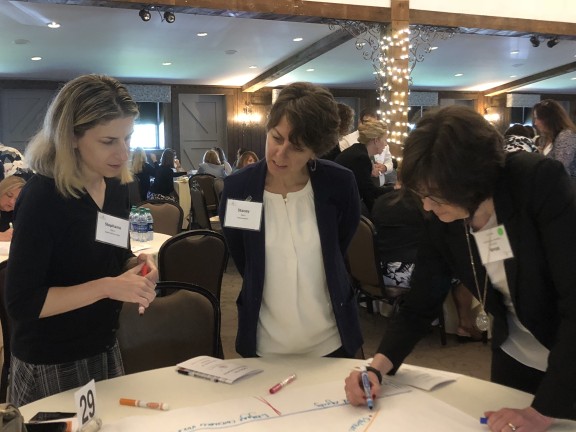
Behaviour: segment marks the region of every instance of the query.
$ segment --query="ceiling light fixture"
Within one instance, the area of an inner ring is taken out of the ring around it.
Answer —
[[[538,36],[536,35],[532,35],[529,40],[533,47],[538,47],[540,44],[540,40]]]
[[[299,42],[303,40],[303,38],[301,37],[295,37],[297,38],[293,38],[294,43],[295,42]]]
[[[550,49],[551,48],[555,46],[559,43],[559,41],[558,37],[553,37],[548,40],[547,45]]]
[[[200,37],[204,37],[208,35],[208,33],[206,32],[201,32],[197,33],[197,36]]]
[[[139,11],[139,15],[142,20],[142,21],[146,22],[150,21],[151,17],[151,14],[149,10],[145,8],[144,8]]]
[[[58,23],[53,21],[49,23],[46,25],[50,28],[55,29],[60,28],[61,25]]]
[[[174,23],[176,18],[174,13],[171,11],[168,11],[164,12],[164,20],[169,23]]]

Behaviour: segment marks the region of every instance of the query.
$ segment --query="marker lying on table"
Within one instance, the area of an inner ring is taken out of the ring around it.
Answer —
[[[170,408],[168,404],[159,402],[146,402],[144,401],[125,398],[121,398],[119,402],[121,404],[119,405],[147,408],[161,410],[169,410]]]
[[[296,379],[296,374],[293,374],[288,377],[275,385],[269,389],[269,393],[273,394],[277,392],[287,385],[292,382]]]
[[[371,411],[374,407],[374,403],[371,394],[371,385],[369,380],[367,371],[363,371],[362,373],[361,371],[361,377],[362,383],[366,398],[368,407]]]
[[[148,267],[146,263],[144,263],[141,269],[140,274],[141,276],[145,276],[150,272],[150,268]],[[140,305],[138,310],[140,315],[143,315],[145,311],[145,307],[141,305]]]

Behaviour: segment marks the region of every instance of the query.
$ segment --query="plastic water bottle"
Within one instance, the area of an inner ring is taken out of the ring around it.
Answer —
[[[147,224],[145,209],[141,208],[140,207],[139,212],[137,218],[137,233],[138,241],[143,242],[147,241],[147,232],[148,222]]]
[[[154,232],[154,222],[152,214],[150,210],[146,208],[146,212],[147,232],[147,241],[151,241],[153,240]]]
[[[137,210],[136,206],[132,206],[131,209],[129,219],[129,224],[130,238],[133,242],[137,240],[136,232],[136,222]]]

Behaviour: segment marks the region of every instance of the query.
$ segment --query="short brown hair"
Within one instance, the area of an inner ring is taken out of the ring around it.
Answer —
[[[306,146],[313,151],[315,155],[323,155],[334,147],[338,141],[339,135],[338,131],[340,120],[338,113],[336,102],[329,91],[319,86],[305,82],[298,82],[285,87],[280,93],[270,112],[266,126],[267,131],[278,125],[284,116],[292,127],[289,139],[294,146]]]
[[[406,189],[437,196],[455,205],[466,208],[472,215],[481,202],[492,196],[496,181],[504,162],[503,137],[495,128],[478,113],[467,107],[454,105],[431,111],[425,114],[405,141],[401,174],[402,184]]]

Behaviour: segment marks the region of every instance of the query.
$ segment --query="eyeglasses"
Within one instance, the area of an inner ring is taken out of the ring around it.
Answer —
[[[413,189],[407,189],[411,192],[417,196],[422,201],[427,198],[428,199],[439,205],[446,205],[451,204],[447,200],[428,195],[423,194]]]

